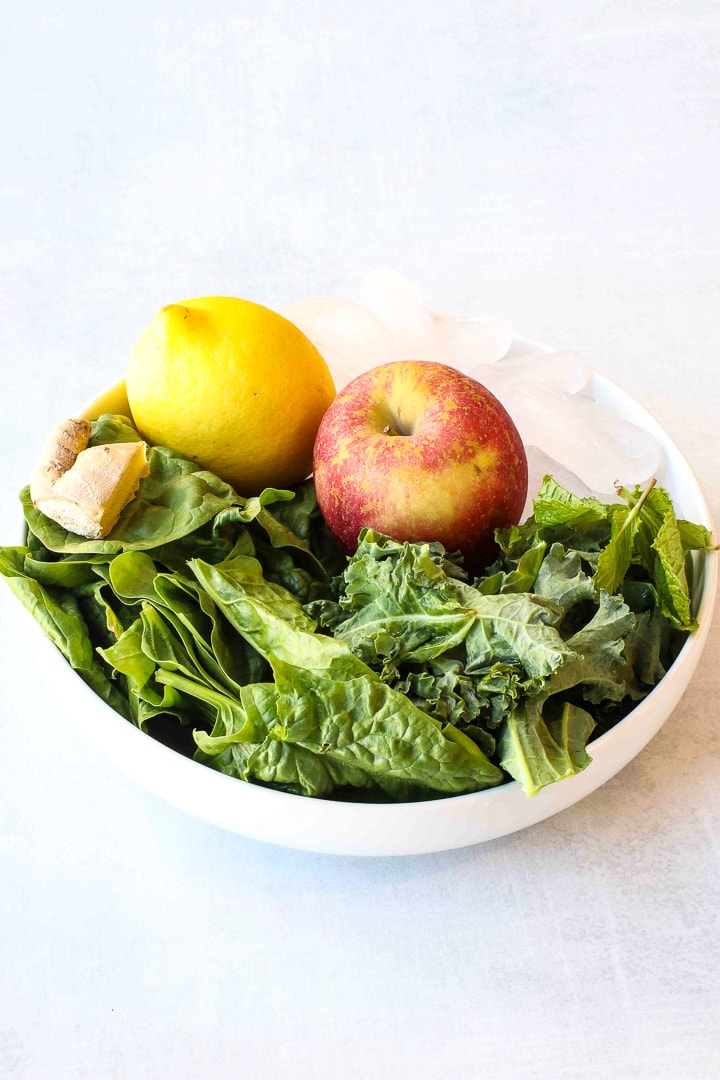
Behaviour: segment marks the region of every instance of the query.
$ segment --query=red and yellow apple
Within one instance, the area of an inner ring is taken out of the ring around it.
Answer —
[[[356,549],[360,529],[367,526],[401,541],[440,541],[449,552],[462,551],[467,569],[477,571],[495,558],[494,529],[517,523],[524,509],[528,482],[527,460],[522,440],[508,412],[491,392],[474,379],[446,365],[428,361],[398,361],[374,367],[349,383],[336,397],[321,421],[314,447],[314,476],[319,506],[330,529],[350,553]]]

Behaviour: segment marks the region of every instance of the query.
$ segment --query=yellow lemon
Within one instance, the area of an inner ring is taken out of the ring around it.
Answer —
[[[139,338],[131,354],[126,373],[127,397],[135,424],[147,442],[170,447],[226,480],[242,495],[255,495],[266,486],[287,487],[306,478],[311,473],[314,438],[323,415],[336,394],[330,371],[317,349],[294,324],[262,305],[232,297],[209,297],[183,301],[163,307]]]

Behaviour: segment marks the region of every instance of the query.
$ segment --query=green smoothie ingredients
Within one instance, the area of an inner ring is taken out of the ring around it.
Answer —
[[[668,493],[656,485],[621,492],[617,503],[578,498],[546,477],[527,522],[497,532],[499,558],[480,576],[470,580],[459,558],[436,543],[401,543],[365,528],[356,553],[347,558],[321,518],[311,480],[289,490],[266,488],[255,498],[243,498],[218,477],[163,446],[148,448],[149,471],[108,536],[92,539],[69,532],[34,506],[27,488],[21,494],[28,529],[26,546],[0,548],[0,572],[79,675],[114,709],[149,734],[212,768],[245,780],[302,795],[371,801],[423,800],[475,791],[516,779],[529,794],[587,767],[589,739],[616,723],[660,681],[694,624],[687,553],[715,546],[707,528],[677,519]],[[107,414],[92,423],[89,446],[141,441],[127,418]]]

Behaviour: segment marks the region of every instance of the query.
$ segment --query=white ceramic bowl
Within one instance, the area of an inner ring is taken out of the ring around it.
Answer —
[[[102,702],[72,671],[55,647],[38,631],[46,644],[46,664],[55,665],[58,687],[72,688],[77,700],[77,719],[88,739],[135,780],[181,810],[220,827],[251,838],[308,851],[361,856],[383,856],[433,852],[480,843],[526,828],[571,806],[614,776],[649,742],[675,708],[692,677],[708,636],[717,582],[717,556],[694,555],[693,590],[700,629],[688,638],[673,666],[656,688],[623,720],[588,746],[593,761],[580,775],[551,785],[529,798],[515,782],[473,794],[408,804],[358,804],[301,797],[248,784],[220,773],[184,757],[141,732]],[[681,516],[712,528],[709,512],[693,473],[677,447],[660,426],[636,401],[602,376],[592,375],[591,391],[598,402],[653,434],[664,449],[665,463],[659,481],[670,491]],[[121,383],[98,398],[84,415],[95,416],[104,411],[129,411]]]

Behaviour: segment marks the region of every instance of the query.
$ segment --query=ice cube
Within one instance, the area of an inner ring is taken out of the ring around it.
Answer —
[[[389,269],[379,269],[368,274],[360,285],[359,301],[389,328],[395,342],[397,358],[403,360],[426,360],[449,363],[446,334],[435,317],[424,305],[419,290],[398,273]]]
[[[526,354],[513,357],[506,356],[489,370],[485,365],[473,372],[474,377],[483,383],[485,379],[491,380],[494,386],[506,388],[521,385],[529,387],[535,386],[572,395],[584,390],[589,384],[591,375],[591,367],[575,353],[554,351],[550,352]],[[485,382],[489,389],[493,388]]]
[[[585,427],[594,429],[596,446],[607,449],[607,461],[597,462],[592,470],[587,470],[587,482],[598,491],[608,491],[618,483],[624,486],[644,485],[651,479],[658,476],[663,468],[664,453],[661,445],[653,435],[596,402],[589,395],[581,394],[571,399],[577,408],[577,425],[579,432]],[[565,460],[573,467],[572,447],[569,447]],[[598,486],[595,479],[600,476],[605,478],[604,486]]]
[[[355,301],[329,296],[317,296],[293,302],[282,308],[280,313],[296,325],[311,340],[328,364],[338,390],[359,374],[377,365],[398,359],[395,344],[391,331],[368,309]]]
[[[478,317],[455,316],[432,312],[437,331],[443,344],[444,361],[477,379],[476,370],[481,365],[494,364],[507,354],[512,341],[513,329],[510,320],[503,316],[490,315]]]
[[[571,395],[538,387],[517,386],[497,395],[508,410],[520,432],[526,446],[535,445],[572,472],[593,492],[606,498],[612,495],[618,483],[626,486],[646,483],[659,469],[662,459],[661,447],[652,435],[611,413],[585,394]]]

